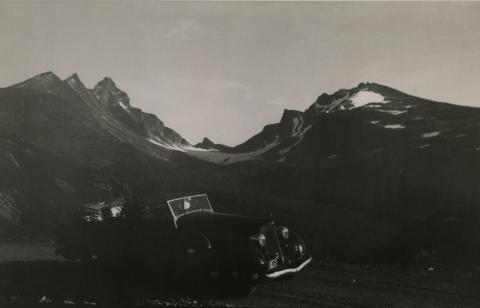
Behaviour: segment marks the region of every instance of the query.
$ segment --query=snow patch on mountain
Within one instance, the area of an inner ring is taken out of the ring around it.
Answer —
[[[430,132],[422,134],[422,138],[430,138],[435,137],[441,134],[441,132],[440,131],[436,131],[434,132]]]
[[[354,107],[352,108],[356,108],[361,107],[368,104],[375,103],[383,103],[385,102],[385,98],[381,94],[371,91],[362,90],[353,95],[350,99],[351,102]]]
[[[148,141],[154,144],[162,147],[166,149],[173,150],[177,151],[184,152],[187,150],[187,147],[182,147],[175,144],[171,144],[163,142],[157,138],[153,139],[151,138],[147,138]]]
[[[423,144],[421,145],[416,147],[416,148],[421,149],[425,148],[430,147],[430,144]]]
[[[297,139],[293,144],[288,147],[285,148],[278,151],[278,154],[282,156],[289,152],[292,148],[296,147],[298,144],[302,142],[304,137],[307,132],[311,129],[312,125],[308,125],[310,126],[305,127],[305,129],[296,135]]]
[[[278,154],[283,156],[284,155],[290,151],[291,147],[287,147],[287,148],[279,150],[278,153]]]
[[[6,155],[12,164],[17,168],[21,167],[20,166],[19,162],[17,160],[13,154],[9,152],[6,152]]]
[[[390,124],[383,126],[388,129],[404,129],[405,127],[404,125],[400,124]]]
[[[17,219],[18,217],[18,210],[17,210],[14,198],[8,194],[3,192],[0,192],[0,217],[1,217],[8,220],[9,221],[13,221]]]
[[[377,104],[379,103],[370,103],[372,104],[365,105],[364,108],[368,108],[373,109],[381,108],[383,104],[384,103]]]
[[[328,113],[347,100],[349,97],[348,92],[346,95],[342,97],[335,100],[331,103],[326,111]]]
[[[213,148],[206,149],[200,148],[190,145],[179,145],[179,148],[180,146],[182,150],[187,151],[201,151],[199,152],[205,151],[203,152],[215,151],[219,152],[221,150],[215,149],[211,149]]]
[[[405,110],[377,110],[375,111],[386,113],[393,115],[398,115],[408,112]]]
[[[130,113],[129,107],[121,101],[119,100],[118,102],[121,107],[125,110]]]
[[[299,136],[302,132],[301,130],[303,126],[304,122],[303,117],[300,116],[298,117],[293,118],[293,125],[291,135],[294,136]]]

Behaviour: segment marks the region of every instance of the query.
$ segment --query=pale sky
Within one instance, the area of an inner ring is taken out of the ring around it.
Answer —
[[[237,145],[262,129],[265,124],[279,122],[284,108],[304,110],[323,92],[331,93],[341,88],[351,88],[363,81],[378,82],[415,95],[436,100],[480,107],[480,3],[389,3],[385,2],[337,3],[238,3],[146,2],[40,1],[8,2],[0,0],[0,87],[7,86],[46,71],[52,71],[64,79],[76,71],[87,86],[91,87],[105,76],[109,76],[129,95],[132,105],[154,114],[193,144],[208,136],[215,142]]]

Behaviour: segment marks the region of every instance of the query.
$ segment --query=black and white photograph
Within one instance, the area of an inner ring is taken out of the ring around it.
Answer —
[[[365,307],[480,307],[480,2],[344,1],[294,1],[0,0],[0,308],[66,308],[70,307],[133,308],[168,307]]]

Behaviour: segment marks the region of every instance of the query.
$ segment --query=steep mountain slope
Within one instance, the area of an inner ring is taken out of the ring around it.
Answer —
[[[331,95],[324,93],[305,111],[285,110],[279,123],[265,126],[264,130],[245,142],[235,147],[232,152],[237,153],[242,153],[254,151],[276,141],[276,146],[268,151],[261,154],[263,158],[276,159],[281,163],[285,160],[289,152],[302,142],[305,136],[312,127],[318,120],[319,117],[358,109],[362,110],[366,109],[371,110],[375,113],[379,112],[394,115],[399,115],[406,112],[412,106],[404,102],[414,98],[398,91],[378,84],[370,83],[361,83],[356,87],[348,90],[342,89]],[[394,124],[385,128],[395,129],[398,127]],[[375,124],[376,119],[371,121]]]
[[[145,137],[153,143],[158,143],[167,148],[176,148],[189,145],[189,143],[177,133],[173,130],[165,126],[155,115],[143,112],[139,109],[131,106],[127,94],[116,87],[115,83],[109,78],[105,78],[98,83],[93,90],[95,96],[115,117],[132,130]]]
[[[254,186],[278,195],[333,203],[376,215],[408,219],[427,213],[439,207],[455,204],[475,204],[480,201],[478,190],[480,159],[479,133],[480,109],[434,102],[411,96],[387,87],[375,84],[362,84],[352,90],[341,90],[332,95],[322,94],[317,101],[304,112],[294,112],[286,111],[279,124],[267,126],[263,131],[235,149],[252,149],[277,139],[275,146],[258,156],[266,165],[248,179]]]
[[[410,106],[402,102],[412,97],[393,89],[375,83],[361,83],[356,87],[348,90],[342,89],[331,95],[324,93],[305,111],[285,110],[279,123],[266,125],[263,130],[243,143],[231,149],[221,149],[222,153],[199,153],[192,151],[186,151],[191,155],[201,159],[216,163],[228,164],[248,160],[275,160],[279,162],[284,162],[289,152],[301,143],[308,132],[321,115],[331,114],[356,109],[369,109],[394,115],[404,113]],[[395,125],[387,128],[396,129]]]
[[[335,142],[343,146],[355,145],[355,150],[360,151],[355,142],[356,135],[364,130],[372,131],[373,135],[381,135],[370,140],[362,140],[362,145],[379,146],[371,150],[376,150],[388,141],[389,136],[399,136],[405,142],[411,145],[412,150],[425,151],[426,148],[434,146],[435,141],[449,139],[470,143],[467,149],[474,150],[478,147],[474,137],[477,133],[478,109],[435,102],[405,94],[389,87],[373,83],[361,83],[356,87],[348,90],[342,89],[331,95],[324,93],[305,111],[285,110],[279,123],[267,125],[263,130],[243,143],[230,149],[215,149],[221,151],[202,152],[186,151],[189,155],[215,163],[227,164],[249,160],[262,160],[268,162],[310,164],[309,157],[321,157],[316,154],[326,155],[323,159],[333,159],[338,155],[331,144],[324,144]],[[333,137],[336,133],[349,128],[361,129],[343,137],[350,139],[343,142]],[[319,138],[307,136],[322,133],[317,130],[320,125],[335,129],[328,132],[332,137],[324,134]],[[317,153],[315,147],[319,147],[323,144],[322,153]],[[333,124],[338,121],[343,121],[342,127]],[[313,142],[303,142],[307,137]]]
[[[188,142],[175,132],[164,125],[156,116],[144,113],[139,109],[130,107],[128,97],[108,78],[98,83],[94,90],[87,89],[75,74],[63,81],[49,71],[9,88],[0,89],[0,195],[0,221],[4,224],[26,224],[30,226],[46,226],[61,215],[65,210],[83,202],[132,193],[130,186],[140,181],[127,174],[122,174],[119,170],[139,169],[141,173],[156,172],[164,177],[156,182],[159,189],[167,183],[175,183],[178,178],[170,161],[178,146],[187,146]],[[29,218],[35,215],[39,218],[37,223]]]
[[[39,75],[19,84],[2,90],[2,96],[12,109],[8,112],[16,113],[20,112],[14,109],[22,108],[24,113],[33,113],[37,116],[43,113],[45,109],[52,110],[51,118],[46,116],[41,124],[39,121],[33,121],[28,116],[24,119],[15,119],[15,125],[21,125],[28,122],[29,130],[22,133],[29,133],[48,138],[48,140],[38,140],[40,145],[53,149],[63,146],[66,150],[75,151],[71,143],[77,141],[78,145],[89,146],[99,151],[110,143],[128,143],[148,154],[167,160],[172,155],[172,150],[189,143],[174,131],[167,127],[155,116],[151,114],[143,113],[140,109],[130,107],[128,96],[116,87],[112,79],[106,78],[99,82],[93,90],[87,89],[75,74],[63,81],[50,72]],[[69,117],[75,117],[78,127],[73,127]],[[30,96],[23,99],[23,105],[16,102],[26,95]],[[49,127],[50,124],[60,126],[64,125],[67,127]],[[56,110],[64,110],[66,114],[59,114]],[[79,139],[78,134],[83,134],[84,139]],[[12,127],[9,123],[5,123],[5,127]],[[64,134],[57,138],[55,133]],[[13,131],[18,131],[18,127],[14,127]],[[38,132],[39,128],[46,131]],[[99,136],[105,139],[100,140]],[[96,137],[91,139],[91,135]]]

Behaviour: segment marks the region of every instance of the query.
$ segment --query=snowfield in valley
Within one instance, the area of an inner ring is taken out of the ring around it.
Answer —
[[[279,144],[279,138],[278,135],[273,142],[266,144],[261,148],[251,152],[241,153],[229,153],[221,152],[217,150],[204,150],[191,147],[187,148],[183,148],[185,153],[191,156],[210,162],[220,164],[228,164],[245,161],[251,160],[258,159],[260,155],[268,151]]]

